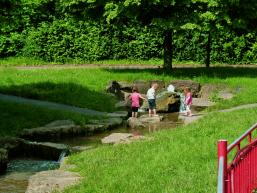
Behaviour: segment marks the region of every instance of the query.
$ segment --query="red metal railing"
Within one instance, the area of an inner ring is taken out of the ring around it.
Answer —
[[[232,145],[227,146],[227,140],[220,140],[218,143],[218,182],[217,193],[255,193],[255,188],[257,188],[257,138],[253,140],[252,134],[257,128],[257,124],[255,124],[240,137],[231,144]],[[235,149],[236,147],[236,154],[233,160],[228,164],[228,155],[231,151]],[[246,140],[244,139],[248,139],[246,144],[243,148],[241,143]]]

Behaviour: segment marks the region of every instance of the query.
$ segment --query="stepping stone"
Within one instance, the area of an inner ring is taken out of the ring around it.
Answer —
[[[184,122],[185,126],[186,125],[190,124],[198,120],[204,116],[202,115],[194,115],[190,117],[188,116],[180,115],[179,118],[180,119]]]
[[[102,139],[101,142],[104,144],[115,144],[119,143],[123,141],[128,141],[131,137],[132,139],[133,135],[129,133],[114,133]]]
[[[157,116],[149,117],[149,115],[143,115],[137,118],[130,117],[127,121],[129,127],[132,128],[143,128],[150,124],[156,124],[160,123],[163,119],[163,116]]]
[[[26,191],[26,193],[50,193],[64,190],[66,187],[77,184],[81,178],[77,173],[70,172],[61,170],[50,170],[48,171],[40,172],[32,176],[29,181],[28,187]]]

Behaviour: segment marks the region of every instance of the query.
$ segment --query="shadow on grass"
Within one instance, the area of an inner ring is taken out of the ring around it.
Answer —
[[[255,78],[257,75],[257,68],[239,67],[214,67],[208,68],[202,67],[192,68],[188,67],[190,68],[175,68],[168,71],[161,68],[157,69],[106,69],[106,71],[113,73],[139,73],[146,72],[151,73],[157,75],[169,75],[175,77],[185,77],[192,78],[205,76],[207,77],[225,79],[225,78],[240,77],[246,77]]]
[[[54,102],[71,105],[79,107],[83,107],[95,110],[111,112],[114,111],[115,98],[107,94],[94,91],[80,85],[72,83],[60,83],[44,82],[39,83],[19,85],[5,86],[0,87],[0,93],[18,96],[31,99],[35,99]]]
[[[9,102],[4,102],[0,101],[0,137],[15,136],[19,134],[23,129],[28,128],[32,128],[41,126],[56,120],[73,120],[76,124],[80,124],[82,125],[88,123],[89,120],[96,117],[91,117],[85,116],[75,113],[69,113],[57,110],[51,110],[39,107],[24,104],[20,104]]]

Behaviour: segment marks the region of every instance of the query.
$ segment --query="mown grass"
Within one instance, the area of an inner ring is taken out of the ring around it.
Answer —
[[[83,179],[79,185],[68,189],[63,192],[82,193],[88,192],[133,193],[154,193],[158,192],[181,193],[208,193],[216,191],[217,165],[216,148],[217,140],[225,138],[229,140],[230,143],[243,133],[244,131],[256,122],[256,117],[257,109],[250,109],[248,110],[243,110],[231,113],[211,113],[203,119],[193,124],[171,130],[166,130],[150,135],[152,139],[125,145],[111,146],[106,146],[71,156],[68,161],[78,167],[74,170],[80,173]]]
[[[47,66],[58,65],[74,65],[74,66],[86,64],[107,65],[113,66],[117,65],[121,66],[132,65],[142,65],[161,66],[163,63],[163,59],[159,59],[139,60],[124,59],[118,60],[107,60],[93,61],[75,60],[71,60],[64,63],[56,62],[47,62],[41,59],[35,58],[31,58],[19,56],[20,57],[9,57],[1,59],[0,60],[0,66],[7,66],[11,67],[16,66],[44,66],[49,65]],[[183,64],[184,65],[197,66],[201,66],[201,64],[193,61],[174,61],[174,64],[179,65]]]
[[[256,122],[257,109],[239,111],[232,113],[212,113],[202,120],[194,124],[168,131],[164,131],[151,135],[154,139],[134,143],[129,145],[107,146],[74,155],[70,158],[70,162],[77,165],[77,170],[84,178],[80,185],[67,190],[66,192],[130,192],[166,192],[183,193],[214,192],[216,185],[216,141],[221,138],[228,138],[230,142],[238,136],[246,129]],[[12,94],[26,97],[58,102],[105,111],[113,111],[116,100],[111,96],[105,94],[105,88],[109,81],[114,80],[126,81],[143,80],[162,80],[168,82],[174,79],[190,79],[204,84],[208,83],[226,85],[235,93],[235,97],[228,101],[219,100],[215,108],[221,109],[248,103],[255,103],[257,99],[256,87],[257,83],[256,78],[257,68],[230,68],[195,68],[175,69],[168,73],[161,70],[124,70],[86,69],[64,69],[18,70],[10,68],[0,68],[0,93]],[[16,135],[22,128],[40,126],[52,120],[72,117],[78,121],[86,122],[87,118],[75,117],[36,108],[13,104],[0,103],[2,125],[0,129],[1,135]]]
[[[111,80],[129,81],[140,80],[162,80],[168,82],[175,79],[187,79],[194,80],[203,84],[209,83],[212,84],[221,84],[227,86],[235,93],[235,97],[231,100],[227,101],[219,101],[215,108],[218,109],[227,108],[241,104],[254,103],[257,101],[257,91],[256,93],[257,82],[255,78],[257,73],[257,68],[241,68],[217,67],[208,69],[202,68],[179,68],[167,73],[160,69],[146,70],[116,70],[94,69],[45,69],[37,70],[33,69],[27,70],[17,70],[10,68],[0,68],[0,92],[10,94],[31,98],[57,102],[104,111],[115,111],[114,105],[116,101],[114,97],[106,94],[105,89]]]
[[[32,128],[42,126],[56,120],[72,120],[76,123],[80,125],[86,124],[91,119],[97,119],[97,117],[85,116],[76,113],[72,113],[64,112],[57,110],[49,110],[44,108],[31,106],[30,105],[20,104],[5,102],[0,101],[0,137],[17,136],[23,129],[28,128]]]
[[[17,70],[7,68],[9,69],[0,69],[0,74],[1,78],[0,83],[0,92],[24,97],[28,98],[37,99],[56,102],[73,105],[75,106],[88,108],[101,111],[109,111],[107,112],[115,111],[114,105],[117,100],[113,97],[106,94],[104,88],[107,83],[105,82],[101,82],[102,78],[98,71],[88,71],[85,73],[79,70],[72,71],[62,70]]]
[[[9,57],[1,59],[0,60],[0,66],[39,66],[48,64],[51,65],[56,64],[54,63],[46,62],[40,59],[35,58],[19,57]]]

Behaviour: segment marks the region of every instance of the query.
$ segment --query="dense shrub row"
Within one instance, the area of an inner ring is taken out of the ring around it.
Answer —
[[[28,4],[25,0],[19,3],[16,2],[14,7],[8,7],[8,12],[2,15],[2,27],[0,33],[0,58],[17,55],[40,58],[46,61],[64,62],[68,62],[72,60],[91,61],[109,59],[142,59],[161,58],[163,55],[163,32],[156,27],[152,26],[143,27],[138,23],[130,21],[125,24],[109,25],[104,22],[81,19],[75,18],[67,14],[63,16],[58,10],[55,1],[49,0],[38,0]],[[217,31],[212,34],[212,42],[211,63],[252,63],[257,62],[257,39],[255,33],[251,33],[238,35],[228,30]],[[203,62],[205,58],[206,52],[207,35],[198,31],[184,31],[175,33],[173,38],[174,54],[174,59],[181,61],[185,61],[190,60],[198,62]],[[18,15],[17,9],[20,11]]]

